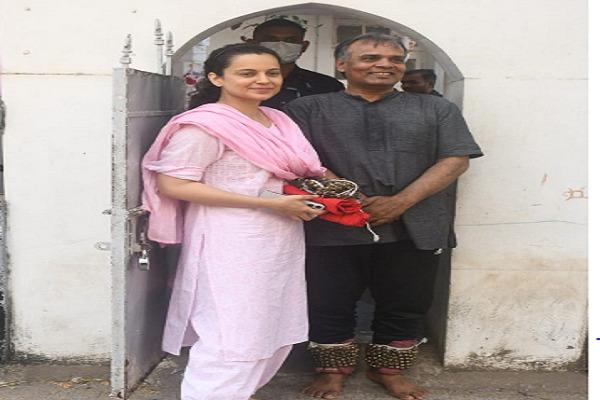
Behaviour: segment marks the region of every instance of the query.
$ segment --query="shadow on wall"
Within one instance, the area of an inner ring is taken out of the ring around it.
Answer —
[[[8,318],[6,294],[7,285],[6,280],[6,248],[5,243],[6,221],[6,204],[4,200],[3,169],[3,158],[2,160],[3,149],[2,142],[5,124],[5,115],[6,109],[4,103],[0,97],[0,362],[5,362],[8,358]]]

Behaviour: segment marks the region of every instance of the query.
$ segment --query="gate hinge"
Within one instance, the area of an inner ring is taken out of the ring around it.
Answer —
[[[149,212],[145,210],[141,207],[143,206],[140,206],[127,210],[127,217],[130,218],[136,218],[148,213]]]

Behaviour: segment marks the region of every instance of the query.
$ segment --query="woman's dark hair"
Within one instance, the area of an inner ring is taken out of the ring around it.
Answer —
[[[274,56],[281,64],[281,60],[275,51],[259,45],[250,43],[240,43],[236,44],[230,44],[212,51],[204,64],[204,76],[196,85],[197,93],[190,98],[189,109],[197,107],[201,105],[218,101],[220,94],[220,88],[212,84],[208,78],[208,74],[212,72],[219,76],[223,76],[223,71],[230,65],[234,57],[241,55],[254,54],[268,54]]]

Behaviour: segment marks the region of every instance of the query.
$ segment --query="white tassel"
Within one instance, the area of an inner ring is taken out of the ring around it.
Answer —
[[[368,231],[372,234],[374,243],[375,242],[379,242],[380,238],[380,236],[375,232],[373,230],[369,222],[365,222],[365,225]]]
[[[404,347],[400,348],[387,345],[379,344],[373,344],[373,346],[382,347],[394,350],[398,350],[399,349],[404,350],[408,350],[416,348],[422,344],[424,344],[428,342],[428,339],[425,337],[424,336],[421,340],[414,345],[409,347]]]

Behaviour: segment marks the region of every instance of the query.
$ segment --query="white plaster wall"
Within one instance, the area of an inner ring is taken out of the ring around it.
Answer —
[[[14,347],[21,357],[29,357],[90,359],[107,358],[110,340],[109,291],[109,252],[96,250],[95,243],[110,240],[109,217],[100,213],[110,207],[110,114],[111,82],[109,76],[91,76],[81,77],[48,75],[28,76],[10,75],[2,77],[5,100],[10,106],[5,137],[6,183],[9,214],[8,235],[10,294],[13,306],[12,317]]]
[[[586,190],[586,81],[581,79],[521,78],[504,77],[491,79],[467,79],[465,83],[465,115],[488,115],[484,118],[469,119],[474,132],[496,132],[479,139],[487,154],[461,182],[457,221],[460,245],[454,254],[446,359],[449,365],[464,366],[558,367],[579,358],[585,338],[587,267],[586,257],[587,199],[579,198],[568,199],[569,188]]]
[[[586,199],[565,200],[566,190],[586,188],[586,3],[582,1],[534,0],[527,1],[457,0],[447,1],[417,0],[337,0],[323,3],[352,8],[400,22],[439,46],[464,75],[464,114],[487,156],[474,162],[459,186],[458,232],[459,244],[453,262],[446,363],[455,366],[527,367],[561,367],[579,357],[585,335]],[[110,188],[110,71],[116,66],[125,33],[133,33],[134,67],[154,70],[153,22],[157,16],[174,35],[177,47],[218,23],[244,15],[301,2],[264,0],[249,2],[221,0],[218,7],[192,0],[160,1],[51,2],[1,0],[0,26],[3,94],[8,107],[6,135],[6,178],[10,230],[11,284],[16,350],[54,357],[106,357],[109,345],[108,256],[92,248],[95,242],[108,240],[109,220],[99,212],[108,207]],[[460,91],[461,83],[446,81],[448,92]],[[60,334],[49,335],[49,327],[60,329]]]

